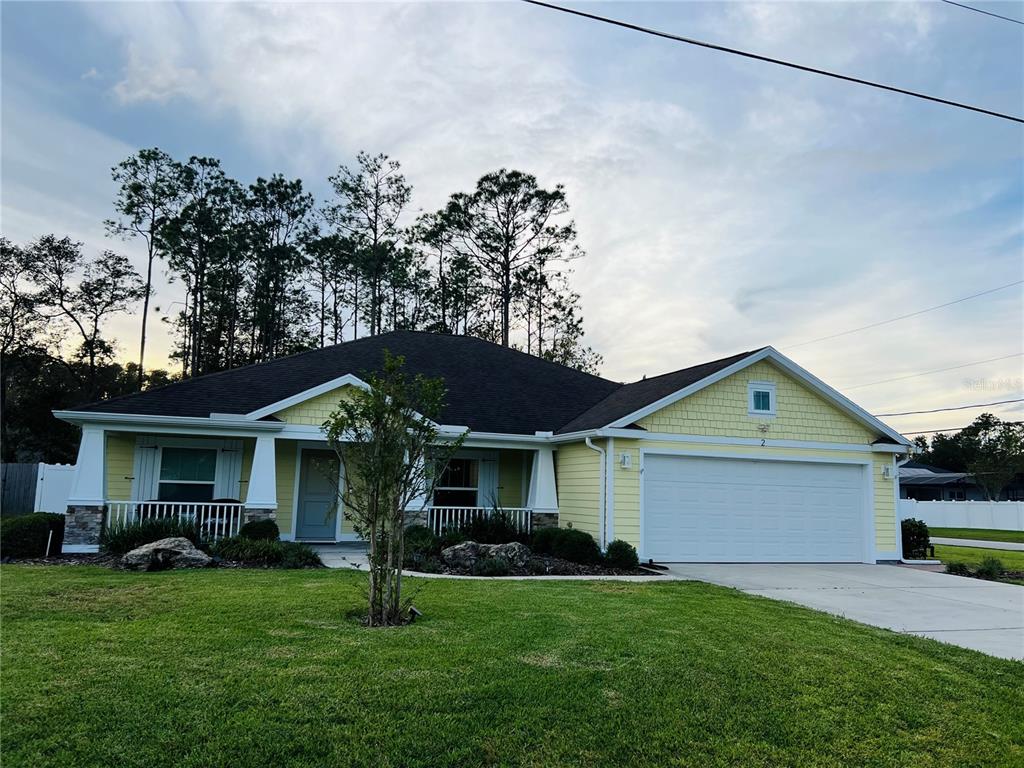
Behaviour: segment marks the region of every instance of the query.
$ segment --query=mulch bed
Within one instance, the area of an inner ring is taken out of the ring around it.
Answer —
[[[53,555],[49,557],[25,558],[4,557],[0,562],[7,564],[46,565],[96,565],[114,568],[118,566],[121,556],[102,553],[67,553]]]
[[[7,564],[40,565],[55,565],[59,566],[80,565],[92,565],[121,570],[121,555],[98,553],[76,553],[55,555],[49,557],[29,558],[21,558],[5,557],[0,559],[0,563]],[[209,567],[214,568],[243,569],[274,569],[279,567],[256,563],[215,559]],[[308,566],[308,568],[322,568],[326,566]]]
[[[629,569],[613,568],[603,565],[585,565],[553,557],[535,556],[529,561],[525,567],[511,567],[507,576],[537,576],[546,575],[569,576],[588,576],[603,575],[626,576],[645,576],[662,575],[659,571],[641,568]],[[445,567],[439,572],[446,575],[475,575],[470,569]]]

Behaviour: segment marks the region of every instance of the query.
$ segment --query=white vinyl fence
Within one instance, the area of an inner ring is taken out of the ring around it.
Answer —
[[[74,477],[75,465],[51,465],[40,463],[38,467],[35,500],[33,511],[65,514]]]
[[[923,521],[930,527],[973,528],[1024,531],[1024,502],[1008,501],[919,501],[908,499],[900,499],[899,504],[900,519],[915,518]]]

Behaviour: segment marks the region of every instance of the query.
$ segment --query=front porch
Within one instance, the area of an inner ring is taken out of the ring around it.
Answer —
[[[103,527],[153,519],[172,519],[195,523],[210,540],[236,535],[241,526],[252,520],[274,519],[282,539],[322,543],[359,541],[351,521],[336,502],[344,477],[338,462],[324,440],[288,438],[265,429],[216,435],[182,431],[130,431],[118,425],[85,424],[68,509],[65,552],[96,551]],[[468,440],[442,477],[432,499],[417,499],[408,507],[409,522],[427,525],[437,532],[501,510],[523,531],[558,524],[553,447],[545,445],[508,447],[483,440]]]

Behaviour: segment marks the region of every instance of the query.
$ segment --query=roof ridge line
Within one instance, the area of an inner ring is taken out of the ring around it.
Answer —
[[[669,376],[704,366],[711,365],[733,358],[743,357],[744,358],[762,351],[769,347],[765,346],[755,349],[724,356],[716,359],[699,363],[689,366],[660,374],[625,383],[625,386],[652,381]]]

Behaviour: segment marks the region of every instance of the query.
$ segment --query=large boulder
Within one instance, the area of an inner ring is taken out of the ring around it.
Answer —
[[[527,546],[519,542],[511,542],[511,543],[492,545],[482,545],[490,548],[489,557],[499,557],[505,559],[513,567],[522,568],[531,557],[531,551]]]
[[[441,555],[442,560],[451,568],[471,570],[478,559],[503,557],[512,567],[522,568],[532,555],[527,545],[517,542],[501,544],[482,544],[475,542],[467,541],[442,550]]]
[[[170,537],[146,544],[132,550],[123,556],[121,565],[127,569],[152,571],[176,568],[201,568],[209,565],[213,559],[198,549],[185,537]]]

